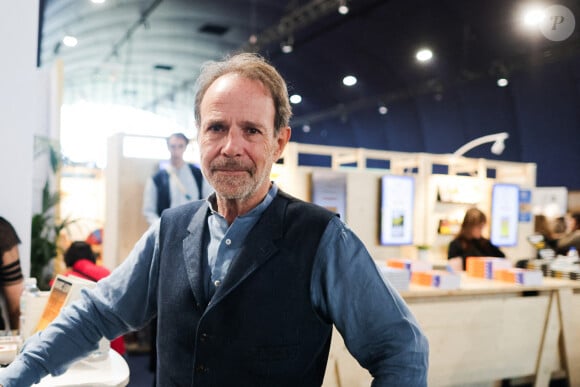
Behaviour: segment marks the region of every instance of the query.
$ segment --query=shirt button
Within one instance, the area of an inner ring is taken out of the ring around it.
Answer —
[[[214,283],[215,286],[217,287],[221,285],[221,281],[219,280],[215,280]]]
[[[226,245],[229,245],[227,246],[231,245],[232,241],[231,243],[231,238],[230,240],[229,238],[225,240]]]

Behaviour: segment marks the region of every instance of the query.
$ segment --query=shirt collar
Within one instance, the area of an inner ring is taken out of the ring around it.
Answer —
[[[272,185],[264,199],[255,207],[247,213],[238,218],[252,217],[261,215],[265,210],[271,203],[276,196],[278,192],[278,188],[276,183],[272,181]],[[208,204],[212,215],[220,215],[215,208],[217,208],[217,203],[216,194],[214,191],[207,199]]]

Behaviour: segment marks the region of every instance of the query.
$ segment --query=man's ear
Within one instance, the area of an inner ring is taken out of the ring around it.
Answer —
[[[291,128],[288,126],[280,129],[276,140],[277,144],[276,157],[275,159],[278,160],[281,156],[285,148],[285,147],[289,141],[291,136]]]

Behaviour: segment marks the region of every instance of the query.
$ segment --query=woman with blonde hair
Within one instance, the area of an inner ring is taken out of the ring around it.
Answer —
[[[454,239],[450,242],[448,250],[448,259],[460,257],[463,263],[463,270],[466,266],[466,258],[471,256],[500,257],[504,258],[505,254],[487,238],[483,237],[482,233],[487,221],[486,215],[479,209],[474,207],[468,209],[464,217],[460,231]]]

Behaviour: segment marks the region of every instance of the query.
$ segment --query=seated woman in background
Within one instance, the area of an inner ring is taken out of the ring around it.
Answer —
[[[557,253],[565,255],[571,247],[575,247],[580,252],[580,213],[574,213],[567,217],[566,216],[567,233],[563,236],[557,241]]]
[[[66,276],[74,276],[96,282],[103,278],[107,277],[110,273],[108,269],[102,266],[96,264],[96,257],[90,245],[82,240],[71,243],[64,255],[64,260],[66,265],[69,270],[62,274]],[[111,341],[111,348],[118,352],[119,354],[124,355],[126,351],[123,337],[120,337]]]
[[[450,242],[448,250],[448,259],[461,257],[464,271],[466,267],[466,258],[472,256],[497,257],[505,257],[504,253],[487,239],[482,236],[482,232],[487,222],[485,214],[477,208],[470,208],[465,214],[460,231],[455,238]]]
[[[544,215],[535,215],[534,222],[534,229],[535,233],[542,235],[544,239],[545,247],[551,249],[556,250],[558,238],[554,231],[554,228],[548,218]]]
[[[0,317],[0,331],[9,328],[13,330],[18,329],[20,310],[20,298],[23,288],[23,277],[20,264],[18,244],[22,243],[21,242],[13,226],[4,218],[0,216],[0,284],[6,303],[7,311],[7,315],[9,319],[9,327],[5,323],[4,319]]]

